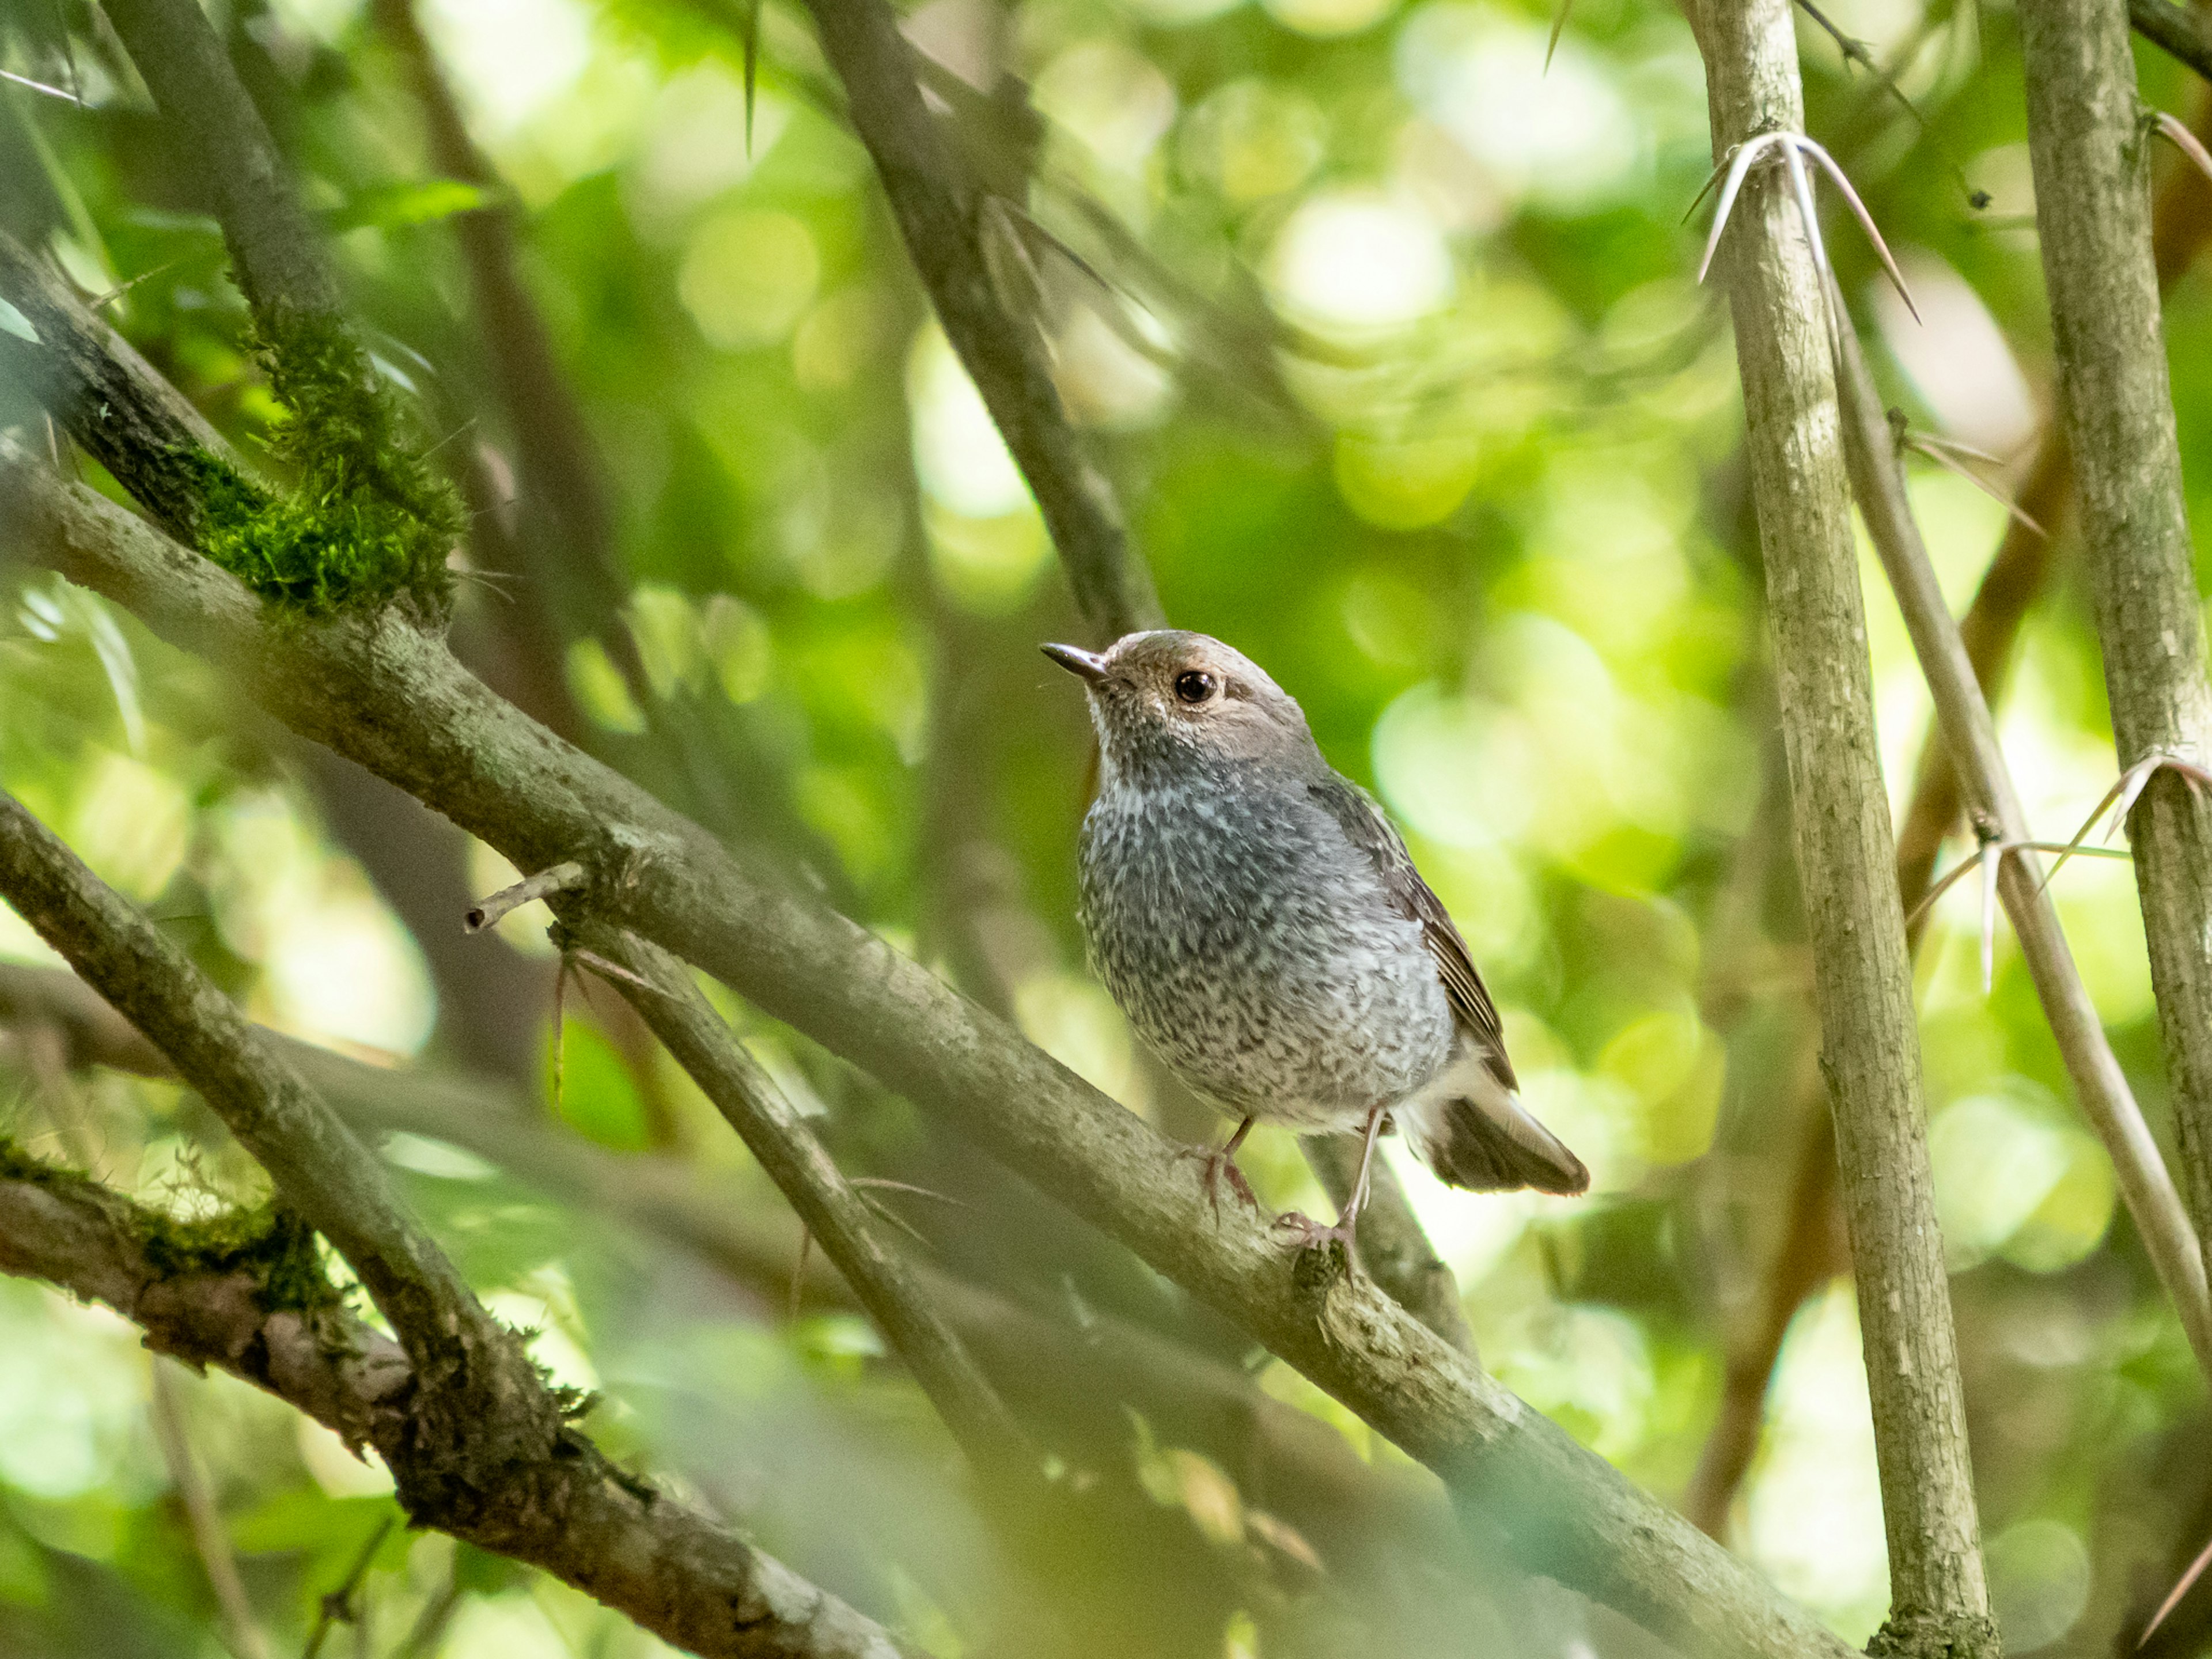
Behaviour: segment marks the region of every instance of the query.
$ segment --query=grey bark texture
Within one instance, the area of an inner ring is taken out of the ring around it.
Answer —
[[[1956,1348],[1926,1142],[1919,1050],[1888,807],[1879,769],[1868,652],[1830,350],[1826,296],[1783,169],[1768,164],[1747,179],[1724,244],[1792,802],[1793,836],[1812,949],[1815,998],[1855,1272],[1891,1570],[1892,1612],[1874,1650],[1960,1656],[1997,1652],[1981,1555]],[[1762,131],[1802,131],[1803,112],[1790,0],[1706,0],[1701,27],[1717,160]]]
[[[1291,1254],[1243,1216],[1212,1217],[1191,1167],[1135,1116],[1091,1088],[880,939],[805,895],[757,880],[710,836],[489,694],[442,647],[396,611],[267,625],[260,605],[234,579],[88,489],[64,485],[21,455],[0,459],[0,528],[22,551],[125,605],[174,642],[226,663],[246,691],[289,725],[404,786],[530,870],[577,858],[599,874],[592,898],[599,913],[684,957],[936,1115],[1273,1349],[1443,1479],[1458,1503],[1500,1519],[1517,1564],[1577,1588],[1699,1654],[1839,1655],[1843,1644],[1747,1569],[1488,1377],[1368,1282],[1294,1278]]]
[[[2191,1220],[2076,969],[2034,850],[2019,847],[1998,854],[1997,890],[2081,1106],[2112,1158],[2121,1192],[2203,1371],[2212,1376],[2212,1296],[2208,1296],[2205,1265]],[[1849,468],[1865,522],[1893,590],[1934,702],[1937,723],[1977,833],[2002,847],[2027,842],[2032,835],[1960,632],[1950,615],[1912,512],[1887,420],[1854,335],[1842,331],[1841,390]]]
[[[2123,768],[2165,754],[2204,765],[2211,702],[2166,357],[2148,204],[2148,131],[2136,96],[2126,12],[2116,0],[2021,0],[2019,8],[2039,239],[2053,321],[2061,411],[2074,461],[2080,524],[2094,604],[2116,744]],[[2190,1205],[2200,1242],[2212,1225],[2212,806],[2178,774],[2164,771],[2148,780],[2128,823]]]

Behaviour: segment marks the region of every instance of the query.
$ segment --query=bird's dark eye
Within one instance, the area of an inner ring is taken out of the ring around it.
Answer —
[[[1217,689],[1217,681],[1212,674],[1200,671],[1188,671],[1179,675],[1175,683],[1175,690],[1179,699],[1188,704],[1202,703],[1213,696]]]

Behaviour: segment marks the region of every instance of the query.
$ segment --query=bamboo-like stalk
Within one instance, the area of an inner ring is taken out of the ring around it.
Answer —
[[[1948,1285],[1934,1206],[1905,930],[1893,878],[1894,848],[1873,727],[1871,680],[1829,349],[1824,284],[1783,173],[1771,167],[1748,179],[1725,244],[1792,799],[1794,837],[1814,955],[1815,996],[1856,1273],[1891,1570],[1892,1613],[1876,1643],[1880,1650],[1963,1656],[1997,1652],[1980,1551]],[[1802,131],[1802,105],[1790,0],[1706,0],[1701,27],[1717,159],[1763,132]]]
[[[2212,1297],[2195,1231],[2074,963],[2035,851],[2021,846],[2032,835],[1960,629],[1949,613],[1911,509],[1885,415],[1853,333],[1839,329],[1839,382],[1850,472],[1869,532],[1897,599],[1935,705],[1936,720],[1973,823],[1984,837],[2016,849],[2000,853],[1996,884],[2056,1041],[2085,1111],[2112,1158],[2120,1189],[2202,1369],[2212,1375]]]
[[[2165,754],[2204,763],[2212,708],[2165,351],[2148,197],[2148,132],[2137,100],[2124,0],[2020,0],[2020,20],[2040,244],[2052,314],[2061,407],[2073,458],[2081,525],[2117,746],[2124,767]],[[2212,807],[2178,774],[2153,775],[2130,815],[2130,833],[2190,1205],[2201,1242],[2212,1218]]]

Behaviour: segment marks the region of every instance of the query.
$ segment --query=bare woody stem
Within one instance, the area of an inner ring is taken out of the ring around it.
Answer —
[[[2081,527],[2095,606],[2117,748],[2124,765],[2162,751],[2203,762],[2212,708],[2164,345],[2147,198],[2148,147],[2136,94],[2125,13],[2118,0],[2022,0],[2019,9],[2040,242],[2053,320],[2061,409],[2074,459]],[[2153,777],[2130,814],[2130,832],[2188,1194],[2200,1242],[2212,1224],[2212,809],[2178,775]]]
[[[1012,315],[998,297],[984,252],[986,197],[930,114],[915,77],[913,52],[885,0],[808,0],[825,52],[848,93],[849,117],[874,161],[908,248],[950,343],[969,373],[1030,486],[1069,576],[1085,620],[1104,639],[1160,624],[1163,616],[1148,572],[1133,550],[1110,488],[1088,457],[1068,420],[1031,321]]]
[[[1815,994],[1854,1262],[1891,1568],[1892,1609],[1875,1651],[1994,1656],[1997,1650],[1980,1552],[1955,1343],[1929,1164],[1917,1033],[1887,800],[1881,785],[1872,717],[1871,680],[1828,343],[1823,285],[1779,168],[1751,178],[1729,234],[1729,279],[1792,800],[1794,838],[1813,951]],[[1764,131],[1802,131],[1803,118],[1790,0],[1706,0],[1702,25],[1716,157]]]
[[[865,1203],[774,1083],[702,995],[684,964],[658,947],[588,921],[572,930],[577,941],[636,977],[617,976],[610,981],[742,1138],[914,1376],[977,1471],[988,1480],[1018,1484],[1032,1471],[1024,1435],[952,1328],[939,1313],[904,1262],[884,1245]]]
[[[2123,1195],[2203,1370],[2212,1376],[2212,1296],[2208,1296],[2204,1261],[2188,1216],[2074,963],[2034,851],[2024,848],[2000,855],[1997,884],[2056,1041],[2085,1111],[2112,1158]],[[1959,629],[1951,617],[1914,517],[1884,413],[1852,331],[1840,330],[1840,381],[1847,459],[1865,522],[1898,601],[1934,702],[1936,720],[1966,799],[1969,817],[1984,835],[2021,843],[2032,834]],[[1830,297],[1841,316],[1841,296],[1831,287]]]
[[[1581,1589],[1705,1653],[1796,1655],[1843,1651],[1806,1613],[1494,1382],[1367,1283],[1297,1287],[1283,1250],[1241,1217],[1212,1218],[1194,1177],[1150,1129],[869,933],[801,894],[757,880],[708,836],[494,697],[431,638],[392,611],[270,627],[237,581],[86,489],[62,486],[27,457],[0,455],[0,514],[21,550],[127,605],[173,641],[233,665],[247,692],[302,735],[323,741],[411,791],[527,869],[586,854],[611,871],[608,918],[677,951],[966,1135],[1237,1323],[1441,1475],[1460,1502],[1512,1520],[1505,1534],[1520,1565]]]
[[[1756,1308],[1730,1346],[1721,1408],[1685,1500],[1685,1513],[1717,1537],[1754,1453],[1768,1386],[1793,1314],[1806,1297],[1826,1279],[1831,1253],[1822,1245],[1835,1187],[1833,1140],[1824,1127],[1804,1135],[1781,1244],[1758,1287]],[[2071,471],[2063,433],[2054,422],[2047,426],[2016,501],[2049,533],[2039,536],[2011,519],[1959,629],[1984,700],[1996,703],[2024,619],[2049,580],[2070,507]],[[1898,885],[1909,916],[1929,888],[1942,847],[1960,823],[1963,797],[1941,732],[1931,732],[1923,743],[1911,799],[1898,830]],[[2154,213],[2154,252],[2162,289],[2191,266],[2212,231],[2212,190],[2193,167],[2180,163],[2170,169]],[[1792,1112],[1799,1118],[1826,1111],[1816,1083]],[[2201,97],[2195,127],[2200,137],[2212,137],[2212,98]],[[1925,916],[1907,934],[1916,950],[1925,927]]]
[[[463,931],[472,935],[493,927],[511,913],[526,904],[584,886],[588,878],[582,864],[568,860],[489,896],[464,914]]]

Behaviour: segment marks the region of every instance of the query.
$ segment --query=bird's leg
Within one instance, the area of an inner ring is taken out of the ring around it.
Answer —
[[[1219,1205],[1219,1188],[1224,1179],[1233,1193],[1255,1212],[1261,1207],[1255,1194],[1235,1160],[1235,1155],[1256,1121],[1248,1115],[1224,1146],[1218,1148],[1188,1146],[1179,1149],[1179,1156],[1197,1159],[1202,1165],[1201,1177],[1204,1190],[1218,1218]]]
[[[1363,1151],[1358,1176],[1335,1224],[1325,1227],[1298,1212],[1290,1212],[1279,1218],[1274,1225],[1295,1235],[1299,1249],[1306,1249],[1336,1240],[1345,1245],[1347,1262],[1355,1261],[1355,1224],[1367,1201],[1370,1192],[1371,1166],[1379,1134],[1387,1114],[1385,1105],[1378,1104],[1370,1109],[1365,1122]]]

